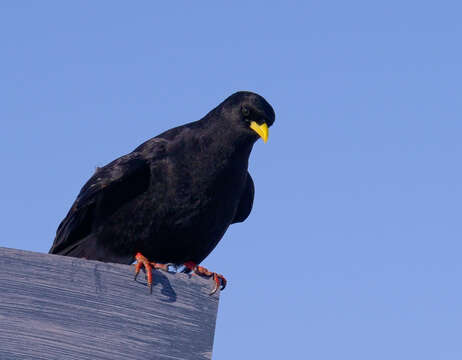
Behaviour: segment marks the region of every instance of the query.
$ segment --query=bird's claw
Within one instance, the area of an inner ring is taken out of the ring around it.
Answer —
[[[223,275],[215,273],[213,273],[213,279],[215,283],[215,284],[214,288],[210,294],[211,295],[213,295],[218,289],[219,287],[221,291],[222,290],[225,289],[227,282],[227,281]]]
[[[153,280],[152,269],[158,269],[163,270],[169,272],[169,267],[173,264],[163,264],[151,262],[144,256],[140,253],[137,253],[135,256],[136,261],[135,268],[134,280],[136,281],[138,275],[142,267],[144,266],[147,283],[148,288],[150,293],[152,294],[152,284]]]
[[[174,267],[176,270],[176,265],[172,263],[161,264],[159,263],[151,262],[144,256],[140,253],[137,253],[135,256],[136,261],[135,268],[134,280],[136,280],[140,272],[142,267],[144,266],[145,274],[148,288],[151,294],[152,292],[152,286],[153,278],[152,269],[159,269],[168,272],[172,272],[169,267]],[[211,295],[215,294],[218,290],[218,289],[222,290],[226,287],[227,281],[223,275],[209,271],[206,267],[199,266],[192,262],[188,262],[184,264],[186,270],[203,277],[212,277],[214,283],[214,287],[210,294]]]
[[[215,284],[213,289],[209,295],[211,295],[215,294],[218,289],[222,290],[226,288],[227,281],[223,275],[213,272],[209,271],[206,267],[199,266],[192,262],[188,262],[184,264],[185,268],[189,270],[189,271],[193,271],[195,274],[206,277],[212,277],[214,281]]]

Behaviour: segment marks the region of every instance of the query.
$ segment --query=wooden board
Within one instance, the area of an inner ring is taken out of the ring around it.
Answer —
[[[133,281],[134,266],[122,265],[4,248],[0,248],[0,359],[86,360],[175,359],[211,359],[213,341],[219,296],[218,292],[210,297],[209,293],[213,287],[213,280],[185,274],[172,274],[155,270],[153,292],[149,294],[143,274],[141,273],[137,282]]]

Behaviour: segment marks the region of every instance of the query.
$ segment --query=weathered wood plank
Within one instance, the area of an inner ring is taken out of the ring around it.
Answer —
[[[208,296],[213,286],[213,280],[182,274],[171,274],[158,271],[154,273],[153,294],[149,294],[142,273],[138,282],[133,281],[133,267],[54,255],[36,253],[4,248],[0,248],[0,359],[92,360],[169,359],[210,359],[211,355],[219,295]]]

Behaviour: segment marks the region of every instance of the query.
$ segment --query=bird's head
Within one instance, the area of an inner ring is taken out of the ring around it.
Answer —
[[[219,107],[227,120],[231,122],[230,126],[242,136],[250,139],[254,141],[261,137],[266,144],[269,133],[268,128],[273,125],[275,119],[275,113],[271,105],[261,96],[255,93],[245,91],[241,91],[235,93],[227,98]]]

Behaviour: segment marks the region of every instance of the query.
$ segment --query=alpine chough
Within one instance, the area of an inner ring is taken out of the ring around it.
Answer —
[[[145,267],[149,289],[152,284],[152,268],[169,269],[167,264],[184,265],[187,271],[193,271],[201,275],[213,277],[215,282],[214,293],[220,285],[224,288],[226,281],[223,276],[198,266],[215,247],[231,224],[244,221],[251,211],[254,197],[254,183],[248,171],[248,159],[254,143],[261,137],[266,142],[268,138],[268,129],[275,120],[274,110],[262,96],[254,93],[241,91],[230,96],[200,120],[170,129],[138,146],[133,152],[119,158],[96,170],[95,174],[86,182],[64,220],[59,225],[50,253],[110,262],[130,264],[137,259],[135,279],[141,267]]]

